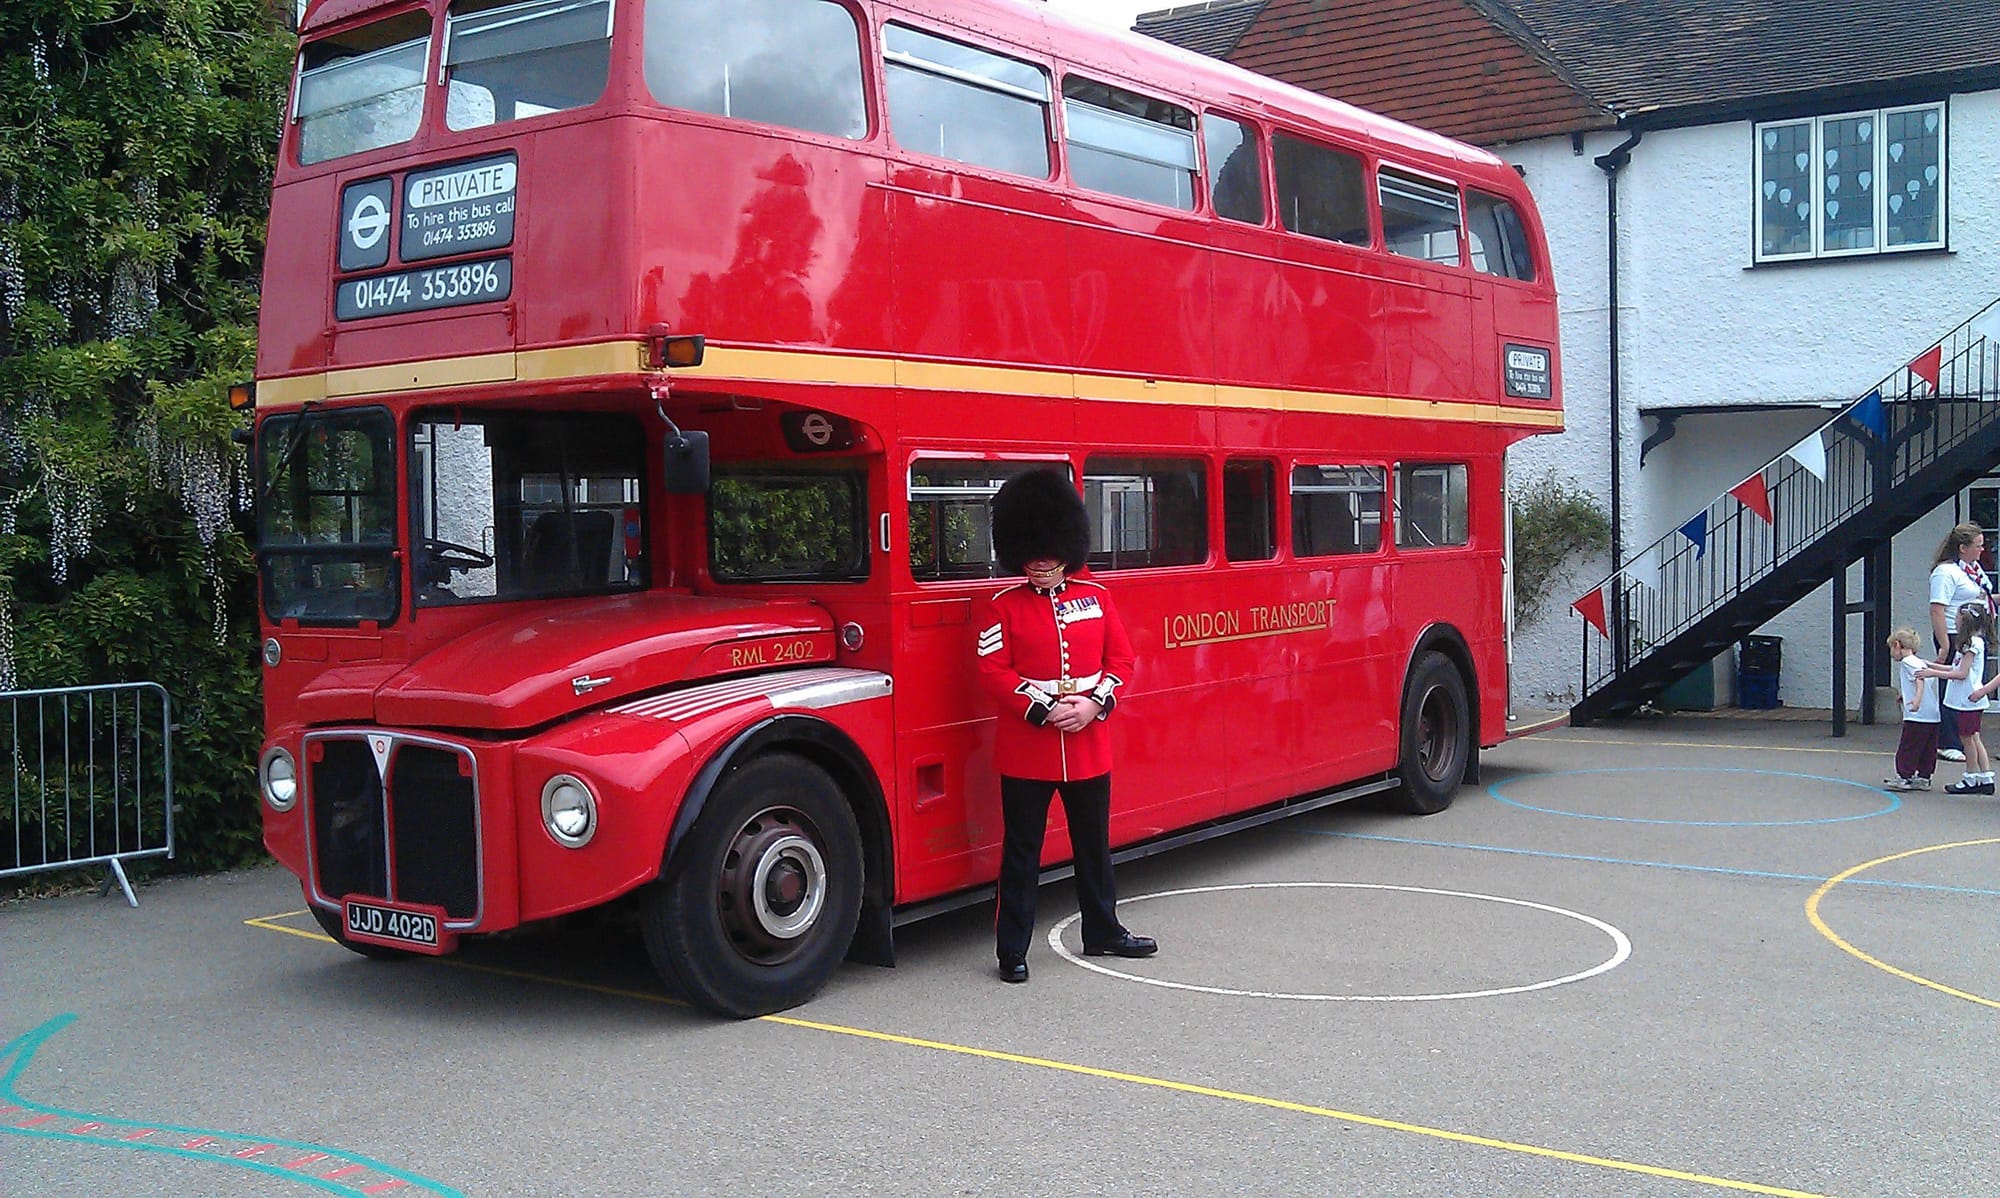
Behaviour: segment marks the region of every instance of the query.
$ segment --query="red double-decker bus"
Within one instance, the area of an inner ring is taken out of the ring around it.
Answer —
[[[974,603],[997,588],[985,500],[1019,470],[1054,466],[1074,479],[1093,519],[1092,573],[1115,589],[1141,663],[1120,703],[1113,843],[1127,856],[1360,794],[1394,790],[1412,812],[1440,810],[1505,728],[1503,454],[1514,440],[1561,427],[1555,293],[1537,213],[1519,176],[1490,154],[1137,37],[1079,26],[1020,0],[320,0],[307,11],[273,202],[255,392],[267,737],[260,768],[266,840],[331,936],[369,956],[448,951],[461,939],[631,898],[653,963],[695,1003],[740,1016],[804,1002],[847,956],[884,961],[896,923],[991,892],[1000,840],[992,713],[973,685]]]

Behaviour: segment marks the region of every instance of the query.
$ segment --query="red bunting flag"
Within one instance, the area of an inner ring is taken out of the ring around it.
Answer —
[[[1761,471],[1730,489],[1728,493],[1736,497],[1743,505],[1763,519],[1767,523],[1773,523],[1773,515],[1769,502],[1767,488]]]
[[[1608,637],[1603,590],[1602,585],[1575,601],[1571,606],[1592,626],[1603,636]]]
[[[1920,355],[1909,364],[1908,368],[1911,373],[1925,380],[1934,392],[1938,390],[1941,365],[1941,344],[1931,348]]]

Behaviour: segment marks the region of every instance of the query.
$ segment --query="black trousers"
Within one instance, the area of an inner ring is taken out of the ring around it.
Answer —
[[[1002,961],[1025,959],[1033,932],[1041,856],[1052,794],[1061,794],[1073,848],[1075,889],[1082,916],[1082,939],[1089,946],[1114,941],[1122,930],[1115,916],[1116,895],[1108,835],[1110,774],[1068,783],[1001,776],[1000,782],[1004,827],[1003,853],[997,889],[996,948]]]

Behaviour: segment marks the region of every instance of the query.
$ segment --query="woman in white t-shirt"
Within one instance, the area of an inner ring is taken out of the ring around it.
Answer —
[[[1931,625],[1935,647],[1942,659],[1956,629],[1957,611],[1969,601],[1991,605],[1992,587],[1981,564],[1986,539],[1979,525],[1962,522],[1952,529],[1939,547],[1930,576],[1929,591]],[[1947,719],[1940,726],[1940,756],[1950,760],[1964,760],[1963,750],[1952,722]]]

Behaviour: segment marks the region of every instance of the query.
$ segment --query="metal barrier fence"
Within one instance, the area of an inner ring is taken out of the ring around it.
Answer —
[[[138,905],[124,869],[124,862],[173,854],[172,726],[170,697],[158,683],[142,682],[0,693],[0,759],[8,773],[0,783],[0,879],[42,871],[104,865],[111,871],[104,890],[115,880],[130,905]]]

